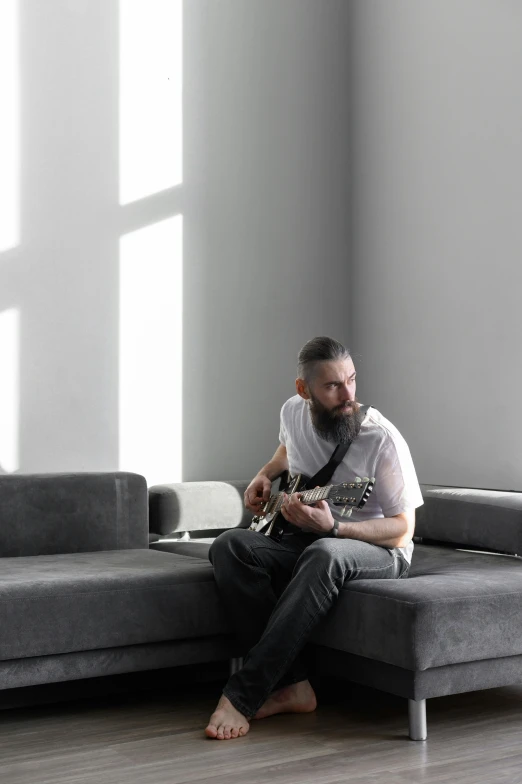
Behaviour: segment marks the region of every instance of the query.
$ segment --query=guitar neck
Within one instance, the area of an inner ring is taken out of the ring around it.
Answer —
[[[302,503],[307,504],[312,504],[319,501],[327,499],[330,493],[331,485],[325,487],[299,492],[299,496]],[[265,510],[265,513],[270,513],[274,514],[280,511],[284,501],[284,492],[280,492],[271,497]]]
[[[317,488],[311,490],[305,491],[299,494],[301,502],[305,504],[311,504],[323,500],[327,499],[330,493],[331,485],[328,486]]]

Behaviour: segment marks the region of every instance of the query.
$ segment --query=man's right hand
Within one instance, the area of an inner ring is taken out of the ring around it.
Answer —
[[[265,475],[256,475],[247,488],[244,495],[245,507],[255,514],[259,514],[264,504],[270,499],[272,483]]]

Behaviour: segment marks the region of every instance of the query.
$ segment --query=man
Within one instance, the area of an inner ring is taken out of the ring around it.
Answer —
[[[219,592],[246,655],[241,669],[230,677],[205,732],[209,738],[231,739],[247,734],[250,720],[284,712],[310,712],[316,708],[316,696],[308,679],[301,652],[314,627],[332,606],[346,580],[406,578],[412,554],[415,510],[423,501],[409,449],[399,431],[373,407],[364,416],[356,396],[356,371],[347,348],[329,337],[315,337],[300,350],[296,394],[281,407],[279,446],[271,460],[259,472],[245,491],[245,505],[258,514],[270,496],[272,480],[286,470],[311,477],[327,463],[337,443],[351,444],[347,453],[328,483],[337,484],[360,477],[375,477],[375,487],[364,507],[345,521],[336,507],[331,510],[326,500],[310,507],[300,502],[298,493],[286,496],[281,513],[292,526],[279,543],[261,533],[240,529],[227,530],[214,541],[209,554]]]

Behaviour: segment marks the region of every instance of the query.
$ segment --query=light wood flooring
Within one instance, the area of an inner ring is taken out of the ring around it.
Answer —
[[[522,687],[503,688],[428,700],[428,740],[421,743],[407,739],[407,701],[362,687],[325,680],[320,687],[320,706],[313,715],[279,716],[254,722],[249,734],[241,739],[220,742],[206,739],[202,731],[221,691],[218,682],[171,688],[167,679],[163,686],[160,681],[150,690],[0,711],[0,784],[174,784],[181,782],[224,784],[325,784],[340,782],[355,784],[522,784]]]

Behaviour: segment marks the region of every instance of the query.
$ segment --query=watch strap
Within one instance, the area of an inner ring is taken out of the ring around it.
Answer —
[[[334,524],[332,529],[330,530],[329,535],[330,537],[337,538],[338,536],[339,525],[339,521],[335,520],[334,519]]]

